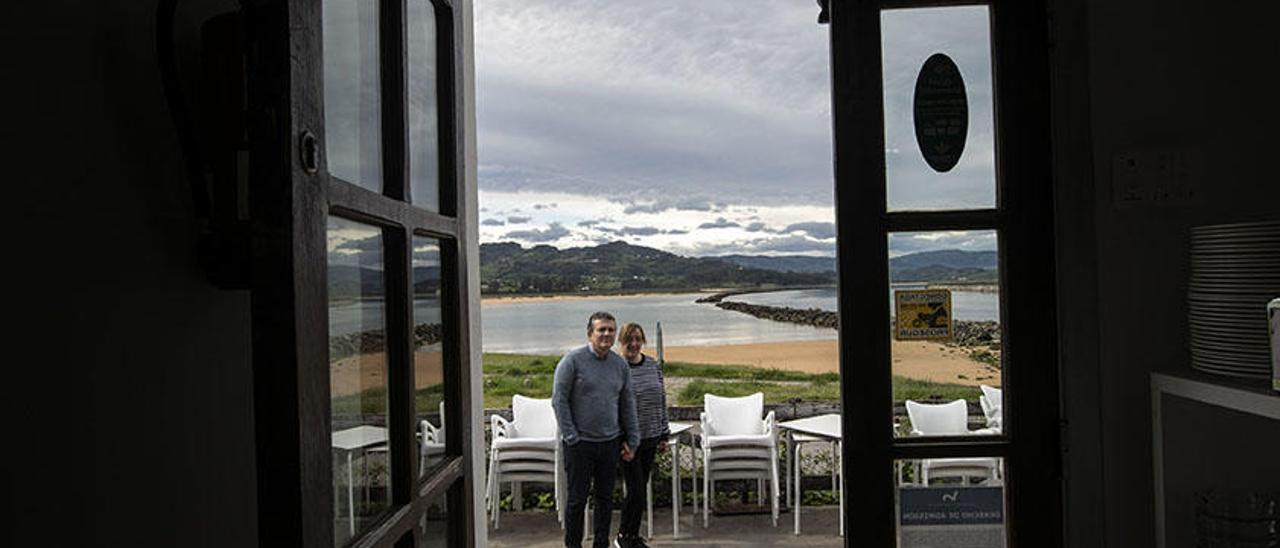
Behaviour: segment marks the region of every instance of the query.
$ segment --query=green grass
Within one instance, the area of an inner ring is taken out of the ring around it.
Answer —
[[[664,366],[664,372],[667,377],[681,377],[726,380],[761,381],[788,381],[833,382],[839,379],[838,373],[823,373],[819,374],[791,371],[769,368],[761,368],[743,365],[729,365],[697,364],[681,362],[667,362]]]
[[[667,362],[664,367],[666,377],[694,379],[673,395],[672,402],[681,405],[700,405],[706,393],[728,396],[740,396],[760,392],[764,393],[766,403],[781,403],[794,398],[810,401],[834,401],[839,399],[839,375],[835,373],[819,374],[751,367],[746,365],[722,365]],[[551,396],[554,368],[560,357],[522,354],[485,353],[483,366],[485,403],[486,408],[508,408],[513,394],[521,394],[531,397],[546,398]],[[937,383],[894,376],[893,400],[961,399],[976,400],[980,394],[980,388],[961,385]]]
[[[483,358],[484,384],[483,388],[485,408],[510,408],[512,395],[519,394],[535,398],[547,398],[551,397],[554,370],[560,356],[547,356],[520,354],[484,353]]]
[[[835,373],[818,374],[759,368],[743,365],[721,365],[669,362],[665,364],[666,378],[692,379],[677,392],[670,394],[672,403],[679,405],[700,405],[706,392],[731,397],[763,392],[766,403],[777,404],[796,398],[806,401],[835,401],[839,399],[839,376]],[[560,356],[493,353],[485,353],[483,357],[484,385],[484,404],[486,408],[508,408],[513,395],[518,394],[536,398],[551,397],[554,370]],[[976,401],[981,391],[976,387],[930,382],[895,376],[893,380],[893,400],[964,399]],[[333,398],[332,405],[334,415],[376,415],[386,413],[386,391],[379,386],[360,393]],[[442,396],[443,385],[434,385],[416,391],[416,407],[420,413],[434,413]]]
[[[358,393],[338,397],[331,400],[331,411],[334,416],[353,415],[386,415],[387,404],[386,389],[382,387],[374,387]],[[437,413],[439,409],[439,403],[443,396],[443,384],[436,384],[417,390],[415,396],[415,403],[418,413]]]
[[[785,384],[757,381],[740,381],[718,382],[703,380],[694,380],[678,392],[675,402],[680,405],[702,405],[703,395],[707,393],[728,397],[737,397],[762,392],[766,403],[780,403],[793,398],[799,398],[808,401],[833,401],[839,399],[839,385],[835,383],[815,383]]]
[[[977,401],[981,393],[981,389],[975,386],[971,386],[933,382],[907,378],[895,375],[893,379],[893,401],[939,399],[948,401],[959,399]]]

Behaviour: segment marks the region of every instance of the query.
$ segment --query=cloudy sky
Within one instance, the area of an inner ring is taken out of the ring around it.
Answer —
[[[620,240],[688,255],[717,255],[729,253],[830,255],[835,252],[827,27],[816,24],[817,7],[812,0],[647,0],[641,3],[576,0],[476,0],[475,8],[481,240],[572,247]],[[891,208],[990,207],[993,201],[990,77],[986,8],[946,8],[888,13],[883,19],[887,96],[886,158]],[[954,58],[966,80],[971,117],[967,149],[958,166],[947,174],[932,173],[920,157],[910,120],[911,97],[921,62],[939,50]],[[903,235],[892,240],[895,253],[942,247],[993,249],[991,234]]]

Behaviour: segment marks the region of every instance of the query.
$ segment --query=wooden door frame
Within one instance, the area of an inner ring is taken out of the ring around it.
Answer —
[[[829,6],[833,104],[832,108],[838,243],[841,396],[844,417],[843,472],[857,491],[842,493],[853,524],[845,546],[896,546],[894,459],[994,456],[1005,457],[1006,521],[1010,546],[1062,546],[1063,534],[1058,374],[1056,331],[1053,207],[1050,132],[1048,16],[1039,1],[991,0],[987,2],[831,0]],[[892,428],[892,379],[888,290],[888,233],[899,231],[991,229],[998,231],[1002,332],[1005,435],[989,438],[956,437],[895,440]],[[883,76],[881,58],[881,11],[885,9],[981,5],[990,6],[996,140],[997,208],[935,212],[887,212],[884,147]]]
[[[252,233],[252,326],[257,450],[259,539],[264,546],[334,546],[334,528],[328,351],[326,219],[332,214],[383,228],[386,267],[388,415],[392,452],[392,509],[351,546],[404,545],[433,498],[448,493],[448,541],[451,546],[475,546],[474,409],[470,317],[472,256],[475,235],[466,148],[470,144],[467,92],[466,0],[431,0],[436,9],[438,106],[440,161],[440,213],[427,212],[404,201],[408,195],[406,0],[380,1],[379,19],[384,181],[400,181],[379,194],[329,176],[324,157],[323,74],[321,0],[257,0],[245,4]],[[441,246],[444,391],[456,412],[446,414],[446,461],[427,478],[417,478],[413,369],[411,245],[414,235],[437,238]],[[318,165],[310,169],[308,155],[314,149]]]

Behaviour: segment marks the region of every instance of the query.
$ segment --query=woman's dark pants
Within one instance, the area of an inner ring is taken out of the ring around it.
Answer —
[[[579,548],[583,539],[584,527],[584,511],[589,490],[594,482],[593,547],[606,548],[610,543],[610,527],[612,508],[612,498],[617,466],[620,459],[621,439],[615,439],[610,441],[600,442],[579,441],[573,445],[562,444],[568,489],[568,502],[565,515],[565,547]]]
[[[625,537],[638,537],[641,520],[646,504],[648,478],[652,470],[660,437],[654,437],[643,440],[633,459],[629,462],[622,462],[622,469],[627,492],[622,509],[619,535]]]

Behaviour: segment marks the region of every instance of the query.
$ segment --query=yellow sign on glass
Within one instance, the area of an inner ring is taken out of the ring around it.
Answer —
[[[928,289],[924,290],[895,290],[895,315],[896,319],[895,336],[898,340],[948,340],[952,338],[952,305],[950,289]]]

